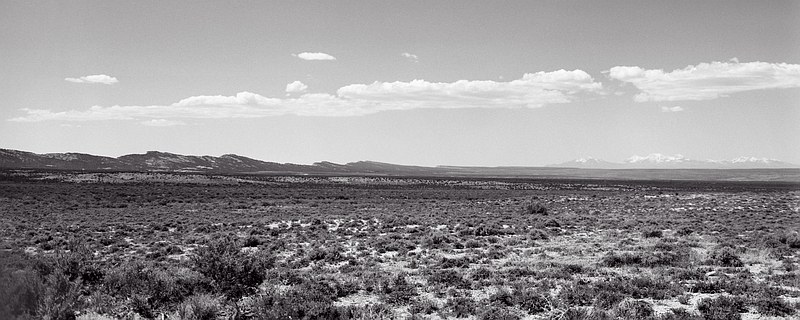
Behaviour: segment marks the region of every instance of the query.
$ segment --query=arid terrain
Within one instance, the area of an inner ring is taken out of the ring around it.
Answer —
[[[345,177],[4,171],[0,178],[0,319],[583,319],[798,319],[800,310],[800,184],[791,182],[739,182],[493,179],[485,178]]]

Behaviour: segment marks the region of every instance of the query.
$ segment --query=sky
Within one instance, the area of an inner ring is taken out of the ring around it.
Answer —
[[[8,1],[0,2],[0,147],[41,153],[76,152],[115,156],[152,150],[195,155],[238,154],[266,161],[308,164],[319,161],[348,162],[366,160],[415,165],[537,166],[590,157],[619,162],[634,155],[679,154],[692,159],[730,159],[742,156],[764,157],[800,164],[800,1],[794,1],[157,1]]]

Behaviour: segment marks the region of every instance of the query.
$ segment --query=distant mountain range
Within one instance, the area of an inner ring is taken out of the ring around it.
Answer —
[[[78,153],[56,153],[38,154],[30,152],[6,149],[0,149],[0,168],[25,169],[79,170],[88,171],[124,171],[169,172],[219,173],[257,173],[261,172],[291,174],[377,173],[401,171],[406,172],[413,172],[415,167],[394,165],[366,161],[350,163],[342,165],[329,162],[320,162],[308,165],[268,162],[232,154],[226,154],[218,157],[212,156],[198,156],[184,155],[155,151],[150,151],[144,154],[132,154],[121,156],[117,158]]]
[[[741,157],[729,160],[700,160],[690,159],[680,155],[666,155],[656,153],[645,156],[634,155],[621,163],[610,162],[590,157],[575,160],[547,166],[550,167],[577,168],[592,169],[756,169],[779,168],[800,168],[798,165],[773,159],[750,157]]]
[[[0,149],[0,169],[64,170],[99,172],[135,171],[140,172],[170,172],[232,174],[325,175],[356,175],[470,177],[502,177],[602,179],[707,180],[779,181],[800,181],[800,169],[795,165],[770,159],[742,158],[724,161],[700,161],[687,159],[681,156],[665,156],[656,154],[643,157],[635,156],[622,163],[614,163],[591,158],[581,159],[544,167],[481,167],[447,166],[428,167],[400,165],[369,161],[363,161],[340,164],[329,162],[319,162],[309,165],[268,162],[232,154],[218,156],[194,156],[155,151],[139,154],[124,155],[117,158],[78,153],[56,153],[38,154],[30,152],[6,149]]]

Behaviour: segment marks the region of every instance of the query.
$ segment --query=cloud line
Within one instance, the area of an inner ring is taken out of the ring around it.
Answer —
[[[47,109],[22,108],[22,115],[7,120],[16,122],[134,120],[148,126],[169,126],[185,124],[181,119],[253,118],[288,115],[329,117],[358,116],[393,110],[482,108],[496,109],[519,108],[537,108],[547,105],[570,103],[581,98],[606,94],[603,85],[583,70],[577,69],[571,71],[563,70],[528,73],[518,79],[509,81],[475,80],[460,80],[452,82],[432,82],[424,80],[385,82],[378,81],[367,84],[352,84],[341,87],[333,94],[307,92],[308,86],[298,80],[286,85],[286,96],[281,98],[267,97],[252,92],[240,92],[232,96],[216,95],[192,96],[168,105],[130,105],[96,106],[81,110],[55,111]],[[734,59],[727,62],[702,63],[667,72],[659,69],[646,69],[636,66],[616,66],[606,71],[608,78],[631,85],[640,91],[633,97],[636,102],[653,102],[699,100],[710,100],[745,91],[800,87],[800,64],[752,62],[742,63]],[[114,84],[118,79],[105,75],[93,75],[77,78],[66,78],[70,82]],[[303,53],[295,55],[302,59],[326,59],[327,53]],[[682,112],[684,108],[677,106],[661,107],[662,112]]]
[[[104,84],[108,85],[115,84],[119,82],[116,78],[103,74],[93,75],[84,76],[77,78],[65,78],[65,81],[76,83],[95,84]]]
[[[660,106],[661,112],[669,113],[674,112],[678,112],[685,111],[683,110],[685,109],[680,106],[674,106],[670,107],[666,106]]]
[[[417,61],[418,63],[419,58],[416,54],[412,54],[407,52],[404,52],[400,55],[411,61],[416,63]]]
[[[632,84],[641,92],[633,98],[637,102],[680,101],[693,100],[709,100],[728,96],[735,93],[756,90],[788,88],[800,87],[800,65],[796,64],[756,62],[740,63],[736,58],[728,62],[721,62],[701,63],[695,66],[690,65],[683,69],[679,69],[669,72],[658,69],[645,69],[634,66],[616,66],[607,71],[609,78]]]
[[[353,84],[339,88],[335,94],[319,93],[305,93],[296,97],[272,98],[249,92],[240,92],[233,96],[214,95],[189,97],[169,105],[133,106],[96,106],[83,110],[55,111],[43,109],[20,109],[25,115],[8,120],[19,122],[63,121],[137,120],[141,121],[154,120],[147,125],[161,125],[168,124],[165,120],[182,119],[254,118],[285,115],[338,117],[336,116],[357,116],[392,110],[482,108],[537,108],[545,105],[567,103],[575,100],[585,94],[596,94],[602,91],[602,84],[596,81],[587,73],[581,70],[527,73],[519,79],[506,82],[461,80],[447,83],[416,80],[405,82],[376,82],[369,84]],[[287,87],[287,91],[306,89],[305,84],[292,82]]]
[[[293,54],[293,56],[295,56],[301,59],[306,60],[312,61],[315,60],[335,60],[337,59],[333,56],[326,53],[318,52],[304,52],[297,54]]]
[[[294,81],[294,82],[287,84],[285,91],[288,93],[298,93],[306,91],[308,88],[308,86],[300,81]]]

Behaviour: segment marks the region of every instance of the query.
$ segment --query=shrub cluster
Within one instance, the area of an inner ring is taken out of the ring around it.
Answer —
[[[469,316],[474,315],[477,308],[477,305],[475,301],[467,297],[454,297],[449,299],[448,299],[444,306],[445,309],[448,310],[449,314],[450,315],[457,318],[464,318]]]
[[[631,253],[627,252],[621,253],[611,252],[605,255],[601,260],[600,264],[609,267],[637,266],[648,267],[652,268],[657,267],[674,266],[679,267],[688,265],[690,256],[689,249],[685,248],[680,248],[673,250],[660,250],[656,249],[652,251]]]
[[[739,257],[735,252],[733,248],[725,246],[712,252],[709,258],[709,262],[713,264],[719,265],[725,267],[742,267],[743,263]]]
[[[530,215],[548,215],[548,211],[547,207],[546,207],[540,203],[533,200],[532,200],[528,202],[527,202],[524,208],[524,213]]]
[[[85,264],[80,257],[73,257],[79,253],[66,253],[60,252],[53,258],[45,258],[33,261],[8,253],[0,253],[0,273],[0,314],[10,319],[73,319],[76,311],[80,308],[81,273]]]
[[[124,297],[132,297],[135,308],[140,315],[152,315],[160,311],[166,311],[172,306],[180,303],[183,299],[196,293],[208,290],[210,286],[208,279],[196,272],[186,268],[166,268],[158,267],[150,263],[136,261],[121,265],[108,271],[103,284],[105,291],[113,296]]]
[[[599,281],[591,283],[579,279],[570,284],[563,287],[559,293],[558,297],[561,302],[568,306],[596,306],[605,309],[611,308],[628,297],[635,299],[653,298],[657,300],[668,299],[683,294],[683,288],[679,285],[670,282],[663,278],[645,276],[629,278],[625,278],[617,276],[603,281]]]
[[[385,302],[391,304],[405,304],[410,302],[412,298],[417,295],[416,288],[411,284],[407,282],[405,274],[401,273],[383,281],[380,285],[380,289],[381,299]]]
[[[199,249],[197,254],[193,259],[195,270],[209,278],[214,288],[232,299],[237,299],[245,295],[252,294],[265,278],[267,270],[274,266],[274,257],[261,251],[250,253],[244,253],[234,240],[228,239],[211,242],[207,247]]]
[[[714,298],[706,298],[699,301],[697,305],[697,308],[704,318],[708,320],[732,320],[741,319],[741,313],[746,311],[744,300],[738,297],[732,296],[721,296]]]

